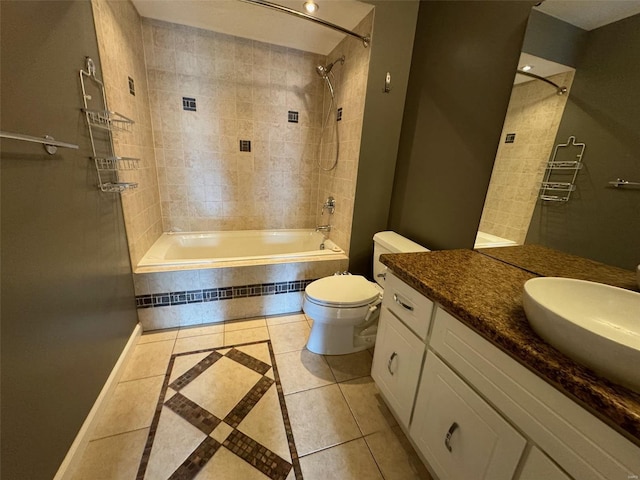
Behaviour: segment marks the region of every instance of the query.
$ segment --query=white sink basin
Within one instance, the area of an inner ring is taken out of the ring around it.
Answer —
[[[535,332],[547,342],[568,356],[614,382],[625,386],[640,393],[640,293],[597,283],[573,279],[550,277],[542,277],[529,280],[524,285],[523,305],[528,321]]]

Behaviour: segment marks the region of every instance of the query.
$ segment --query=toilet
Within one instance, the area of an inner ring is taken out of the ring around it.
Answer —
[[[373,237],[374,247],[373,267],[375,282],[371,282],[361,275],[339,274],[317,280],[306,286],[303,304],[303,312],[314,321],[307,344],[307,349],[317,354],[338,355],[353,353],[372,347],[375,343],[378,319],[384,290],[384,284],[387,267],[378,260],[381,254],[429,251],[420,245],[392,231],[378,232]]]

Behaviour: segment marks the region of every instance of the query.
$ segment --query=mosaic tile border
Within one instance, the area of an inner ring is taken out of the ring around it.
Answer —
[[[284,479],[289,472],[289,468],[293,469],[295,480],[304,480],[278,371],[274,352],[270,340],[258,341],[173,354],[170,358],[145,447],[140,462],[136,480],[144,480],[162,410],[165,405],[204,432],[222,421],[178,393],[165,402],[167,391],[177,381],[184,386],[194,379],[205,369],[224,355],[259,373],[267,364],[233,348],[266,343],[269,352],[274,380],[264,377],[251,389],[238,405],[241,411],[235,410],[233,417],[245,416],[271,385],[275,384],[292,462],[288,463],[259,443],[234,429],[223,445],[208,436],[168,479],[193,479],[203,466],[211,459],[218,449],[223,446],[269,477],[276,479]],[[210,354],[171,384],[169,382],[176,357],[206,352]],[[217,351],[232,349],[223,355]],[[177,412],[182,408],[183,412]]]
[[[208,302],[238,298],[242,298],[273,295],[296,292],[303,292],[307,286],[317,279],[290,281],[215,288],[149,294],[136,296],[136,305],[137,309],[164,307],[169,306]]]

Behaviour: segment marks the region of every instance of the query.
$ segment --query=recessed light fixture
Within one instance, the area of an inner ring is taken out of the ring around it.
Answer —
[[[307,0],[303,5],[304,9],[309,13],[313,13],[317,11],[320,7],[312,0]]]
[[[525,65],[520,69],[523,71],[527,72],[533,69],[533,66],[529,65]]]

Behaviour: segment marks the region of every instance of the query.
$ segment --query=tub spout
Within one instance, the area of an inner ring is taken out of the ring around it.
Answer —
[[[332,226],[330,225],[318,225],[315,230],[316,232],[320,231],[329,233],[331,230]]]

